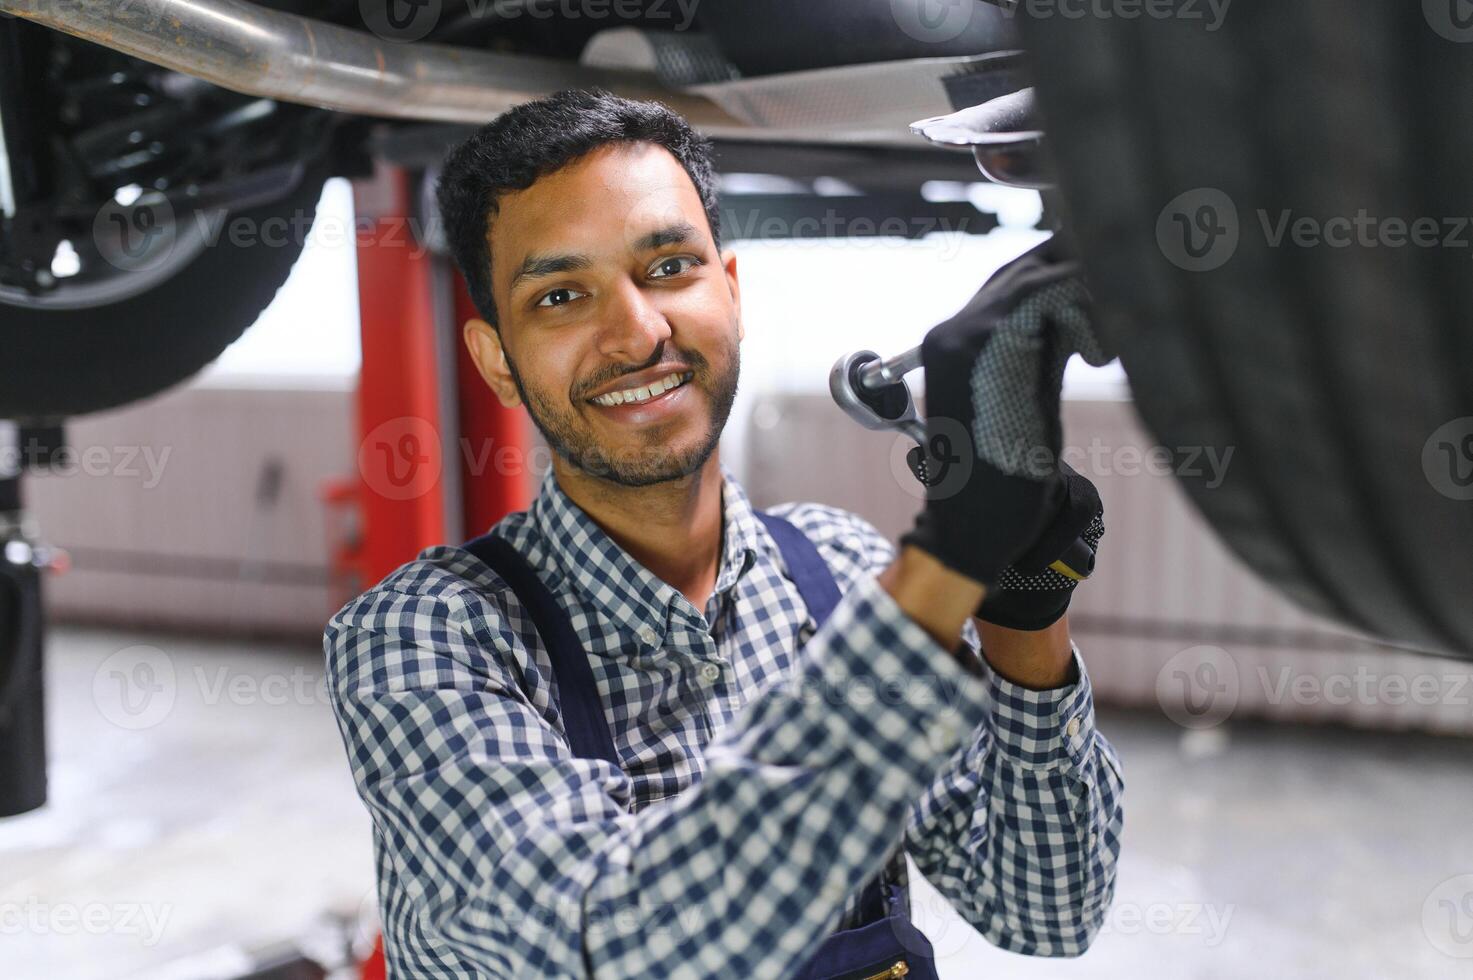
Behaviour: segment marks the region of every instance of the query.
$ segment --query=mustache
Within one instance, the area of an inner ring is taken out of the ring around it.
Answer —
[[[664,363],[666,342],[662,341],[646,361],[638,365],[618,367],[589,379],[581,387],[581,397],[621,378],[639,373]],[[696,351],[690,351],[685,361],[671,359],[668,364],[671,371],[689,371],[699,374],[706,365],[706,359]]]

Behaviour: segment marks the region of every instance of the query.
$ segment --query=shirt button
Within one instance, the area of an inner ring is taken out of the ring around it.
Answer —
[[[712,663],[705,663],[701,669],[702,675],[708,682],[714,682],[720,678],[721,674],[721,669],[719,665]]]
[[[644,642],[648,644],[652,644],[657,640],[657,635],[653,628],[647,625],[639,627],[638,634],[639,638]]]
[[[1076,737],[1080,729],[1080,720],[1076,717],[1069,720],[1065,727],[1066,734],[1071,738]]]
[[[935,751],[944,751],[952,747],[957,739],[957,731],[955,723],[948,719],[942,719],[928,734],[928,742]]]

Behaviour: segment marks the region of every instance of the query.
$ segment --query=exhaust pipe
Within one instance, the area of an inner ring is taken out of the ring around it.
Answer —
[[[0,0],[0,10],[240,93],[369,116],[459,123],[482,124],[515,106],[565,88],[602,87],[627,98],[662,101],[704,132],[723,137],[754,136],[754,128],[704,97],[671,89],[650,73],[583,66],[558,60],[425,43],[392,43],[371,34],[237,0],[133,0],[127,4],[99,0]]]

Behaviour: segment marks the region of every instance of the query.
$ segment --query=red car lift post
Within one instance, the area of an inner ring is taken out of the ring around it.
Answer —
[[[505,514],[530,506],[533,488],[527,464],[531,425],[523,409],[505,410],[481,378],[462,341],[460,326],[476,313],[460,276],[449,261],[430,252],[413,232],[409,175],[399,168],[385,168],[371,179],[354,183],[362,361],[357,397],[357,473],[322,488],[329,508],[351,515],[349,530],[334,543],[334,570],[356,586],[349,596],[366,589],[429,546],[462,541],[486,530]],[[362,980],[383,980],[386,973],[380,936],[362,970]]]
[[[447,259],[432,254],[415,233],[422,227],[412,216],[409,174],[398,168],[383,168],[371,179],[354,182],[362,361],[357,397],[356,475],[323,488],[323,496],[334,509],[351,512],[352,531],[338,534],[334,567],[361,592],[427,547],[462,541],[489,528],[500,516],[529,506],[533,489],[527,466],[530,424],[523,409],[505,410],[481,378],[461,340],[460,325],[476,313],[460,276]]]

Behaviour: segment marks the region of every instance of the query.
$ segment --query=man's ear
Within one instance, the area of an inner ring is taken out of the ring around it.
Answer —
[[[737,271],[737,258],[734,250],[727,248],[720,253],[730,293],[732,297],[738,329],[738,341],[744,339],[744,327],[741,316],[740,288]]]
[[[473,318],[464,323],[463,337],[471,357],[481,375],[504,407],[511,408],[521,404],[520,395],[512,378],[499,332],[483,319]]]

